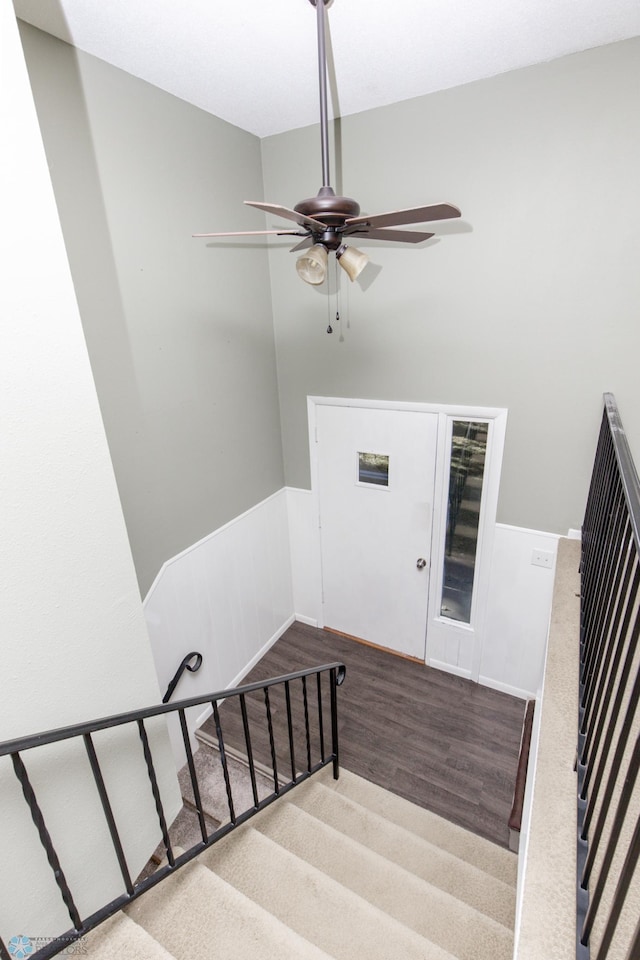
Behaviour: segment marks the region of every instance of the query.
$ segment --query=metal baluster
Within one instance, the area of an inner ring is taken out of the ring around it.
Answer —
[[[90,764],[105,816],[126,889],[129,894],[133,894],[134,889],[113,813],[91,735],[87,733],[83,737]]]
[[[306,678],[303,675],[302,680],[303,696],[304,710],[305,730],[306,736],[307,758],[307,770],[311,772],[311,749],[310,736],[309,713]]]
[[[339,777],[339,752],[338,729],[337,706],[337,673],[336,668],[332,668],[330,672],[330,687],[331,709],[332,737],[333,769],[333,776],[336,781]]]
[[[603,508],[605,497],[604,493],[610,474],[612,459],[614,452],[609,429],[608,419],[605,411],[603,416],[600,439],[594,469],[593,501],[588,508],[585,519],[585,525],[588,535],[584,548],[585,560],[583,571],[585,586],[590,588],[593,575],[594,560],[597,549],[597,533],[600,528]],[[590,593],[585,595],[586,601]]]
[[[606,601],[609,595],[609,573],[612,556],[614,552],[616,536],[619,532],[620,523],[628,516],[624,499],[624,492],[620,480],[617,475],[610,488],[610,501],[607,508],[606,523],[602,530],[599,540],[597,578],[590,589],[590,619],[586,634],[590,638],[584,661],[583,678],[587,687],[591,684],[593,675],[597,670],[597,665],[602,646],[606,639],[605,616],[607,609]]]
[[[240,695],[240,703],[248,761],[254,802],[254,806],[257,808],[259,803],[252,746],[248,718],[244,693]]]
[[[279,794],[280,790],[277,767],[277,762],[274,736],[270,702],[269,691],[269,687],[264,687],[264,693],[269,735],[272,763],[274,782],[274,789],[276,794]]]
[[[595,607],[594,600],[598,583],[598,567],[600,555],[600,546],[603,529],[605,528],[613,473],[615,466],[615,451],[611,439],[608,434],[599,470],[600,478],[597,500],[594,505],[594,512],[590,529],[589,545],[586,566],[583,576],[583,595],[584,607],[582,623],[582,631],[585,641],[585,648],[583,652],[583,663],[590,650],[590,626]]]
[[[167,859],[170,865],[174,866],[175,862],[163,808],[161,798],[154,767],[149,743],[143,719],[141,717],[137,722],[150,782],[162,835],[163,841],[167,855]]]
[[[637,925],[628,951],[624,960],[637,960],[640,955],[640,919]]]
[[[614,482],[609,484],[607,491],[607,498],[603,507],[602,524],[598,531],[597,546],[597,552],[594,556],[593,577],[593,582],[585,586],[585,592],[589,597],[589,606],[588,615],[584,627],[585,646],[582,676],[585,685],[589,684],[594,667],[594,663],[602,641],[602,636],[597,630],[598,619],[601,608],[601,595],[605,579],[603,571],[608,553],[607,543],[611,513],[617,490],[621,484],[616,476]]]
[[[636,597],[640,588],[640,570],[635,553],[630,553],[622,591],[620,596],[625,598],[624,603],[619,601],[611,634],[616,640],[610,643],[610,652],[614,653],[608,676],[603,672],[602,682],[606,681],[606,689],[598,691],[595,706],[587,729],[581,754],[581,762],[589,765],[589,770],[585,779],[584,788],[581,796],[585,799],[594,765],[591,760],[597,756],[601,738],[605,730],[604,724],[600,723],[601,711],[613,703],[614,689],[619,676],[620,665],[629,633],[630,623],[634,608]],[[628,580],[635,564],[635,573],[630,592]],[[628,670],[632,666],[629,661]],[[622,617],[622,624],[618,623]]]
[[[594,532],[601,503],[600,493],[603,483],[603,474],[606,452],[611,444],[607,414],[604,409],[590,486],[582,531],[581,558],[581,579],[583,587],[588,587],[592,568],[594,544]],[[581,593],[581,628],[584,627],[585,617],[590,598],[589,589],[583,589]]]
[[[219,748],[219,753],[222,766],[231,823],[236,824],[236,818],[232,796],[232,792],[221,725],[217,701],[212,701],[214,719]]]
[[[295,753],[293,731],[290,689],[290,685],[289,681],[285,681],[285,691],[287,718],[291,768],[292,781],[296,783],[296,774]]]
[[[626,897],[640,854],[640,817],[636,825],[631,843],[629,847],[616,889],[613,902],[599,948],[596,960],[605,960],[615,932]]]
[[[640,630],[640,615],[635,622],[624,665],[603,743],[603,747],[590,793],[581,836],[585,839],[595,808],[596,799],[599,793],[623,700]],[[604,821],[612,797],[615,780],[619,771],[630,732],[633,718],[640,696],[640,671],[636,676],[610,768],[609,775],[600,809],[600,818]],[[590,767],[587,775],[591,773]]]
[[[179,714],[180,723],[190,776],[194,799],[199,821],[201,834],[203,842],[206,842],[208,835],[204,813],[191,745],[186,718],[185,710],[180,707]]]
[[[40,840],[45,850],[47,858],[72,922],[76,930],[82,929],[82,922],[51,839],[24,764],[19,753],[12,753],[11,757],[16,775],[21,784],[24,797],[29,807],[33,821],[38,831]]]
[[[596,885],[590,900],[590,904],[583,930],[581,941],[586,944],[604,891],[609,872],[616,850],[636,781],[640,762],[640,736],[636,742],[612,825],[608,843],[600,868]],[[583,882],[584,888],[588,884],[595,857],[596,847],[592,844],[589,851]]]
[[[621,485],[618,491],[618,498],[614,526],[608,542],[608,552],[601,583],[601,592],[597,600],[599,611],[593,632],[599,637],[598,649],[594,657],[590,676],[585,685],[582,699],[587,717],[590,716],[594,690],[601,678],[603,664],[606,660],[611,635],[610,631],[612,615],[617,595],[617,591],[614,586],[622,564],[622,546],[625,528],[628,524],[628,515],[624,501]]]
[[[593,517],[598,499],[601,478],[600,474],[604,455],[604,451],[607,445],[610,441],[608,419],[606,409],[604,409],[600,425],[594,460],[594,469],[590,481],[584,520],[583,529],[590,531],[593,526]],[[583,548],[588,544],[583,540]]]
[[[317,676],[318,719],[321,759],[324,763],[325,759],[324,729],[323,720],[322,691],[322,675],[318,671]]]

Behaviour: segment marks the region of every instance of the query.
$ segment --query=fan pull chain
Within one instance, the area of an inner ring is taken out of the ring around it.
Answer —
[[[340,278],[339,276],[337,260],[335,260],[334,262],[336,301],[336,312],[335,321],[336,325],[340,324],[339,302],[340,290]],[[327,333],[329,334],[333,333],[333,328],[331,324],[331,319],[329,322],[327,329]]]
[[[338,323],[340,332],[339,341],[344,342],[343,332],[341,322],[340,312],[342,308],[341,285],[341,274],[338,268],[338,263],[337,259],[335,264],[336,282],[336,325]]]

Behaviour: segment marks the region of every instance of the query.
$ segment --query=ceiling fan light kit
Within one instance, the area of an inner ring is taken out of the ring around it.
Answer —
[[[298,273],[302,280],[312,285],[319,285],[323,283],[326,277],[328,257],[327,249],[322,244],[315,244],[304,254],[299,257],[296,262],[296,268]]]
[[[440,203],[370,216],[361,216],[359,203],[351,198],[336,195],[330,183],[327,94],[327,74],[325,28],[325,7],[331,0],[308,0],[317,9],[317,27],[321,146],[323,183],[316,196],[301,201],[292,209],[276,204],[253,201],[243,201],[248,205],[295,223],[298,229],[281,228],[272,230],[193,234],[198,237],[221,237],[267,235],[292,236],[303,238],[290,251],[306,250],[297,260],[296,269],[301,279],[312,285],[320,285],[326,277],[328,251],[335,252],[337,260],[353,282],[368,263],[368,257],[354,247],[345,245],[345,238],[353,235],[358,237],[389,242],[418,243],[430,238],[435,234],[423,231],[386,229],[395,226],[430,222],[461,217],[461,211],[451,203]]]
[[[336,250],[336,257],[340,265],[345,271],[352,282],[355,281],[369,261],[368,256],[361,251],[354,247],[343,244]]]

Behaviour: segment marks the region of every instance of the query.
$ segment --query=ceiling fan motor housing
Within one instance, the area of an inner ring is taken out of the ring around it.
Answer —
[[[344,226],[347,219],[358,216],[360,212],[360,206],[354,199],[336,195],[333,189],[329,186],[322,186],[316,197],[301,200],[294,208],[296,212],[326,224],[327,230],[325,234],[320,234],[313,231],[313,237],[331,248],[340,244],[341,240],[335,229]]]

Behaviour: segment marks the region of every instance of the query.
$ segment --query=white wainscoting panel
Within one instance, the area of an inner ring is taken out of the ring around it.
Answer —
[[[237,684],[295,619],[314,625],[322,622],[320,543],[312,492],[294,488],[284,488],[165,564],[143,604],[161,689],[165,689],[183,656],[194,649],[203,653],[204,662],[198,674],[185,673],[173,699],[181,699],[217,691]],[[544,657],[555,568],[532,565],[533,550],[556,554],[557,536],[496,523],[479,678],[479,682],[517,696],[528,697],[538,691]],[[171,731],[177,765],[185,759],[177,723]],[[190,730],[204,722],[210,711],[195,707],[188,718]],[[469,677],[470,672],[442,662],[433,665]]]
[[[479,682],[514,695],[524,697],[535,696],[541,681],[545,654],[555,570],[558,535],[496,523],[489,592],[479,678]],[[533,553],[538,551],[553,554],[552,567],[543,567],[532,564]]]
[[[312,491],[298,488],[286,488],[288,512],[294,608],[296,619],[316,627],[321,620],[322,590],[320,542],[318,520]]]
[[[265,652],[294,620],[287,496],[284,488],[164,564],[144,602],[144,608],[161,690],[165,690],[183,657],[192,650],[203,654],[203,663],[198,673],[184,673],[173,699],[178,700],[218,691],[238,684]],[[185,761],[182,740],[177,722],[171,732],[177,767]],[[200,707],[187,712],[190,731],[204,721],[211,711]]]

